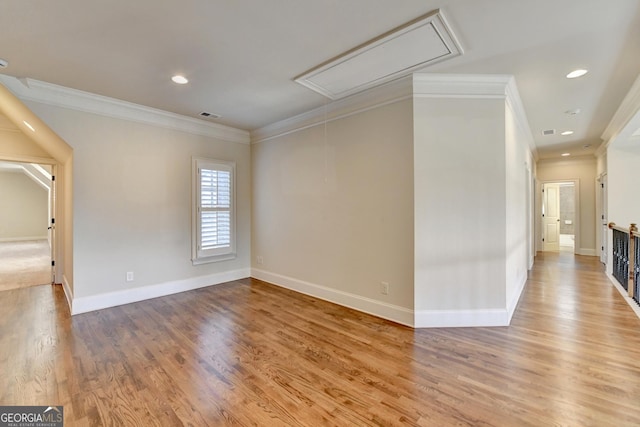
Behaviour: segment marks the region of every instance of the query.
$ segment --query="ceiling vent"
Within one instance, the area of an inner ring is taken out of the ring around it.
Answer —
[[[555,129],[550,129],[548,130],[543,130],[542,133],[545,136],[555,135],[556,131]]]
[[[348,51],[293,79],[298,83],[303,85],[333,100],[342,98],[367,89],[408,75],[416,70],[463,54],[463,50],[440,10],[435,10]]]
[[[218,119],[222,117],[222,116],[217,114],[206,112],[200,112],[199,115],[204,118],[214,119]]]

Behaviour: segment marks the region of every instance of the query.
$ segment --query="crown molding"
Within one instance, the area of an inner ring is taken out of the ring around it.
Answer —
[[[550,158],[542,159],[538,160],[537,165],[539,168],[548,165],[554,165],[558,166],[563,165],[576,165],[580,164],[587,165],[593,165],[597,162],[597,158],[593,155],[586,155],[565,157],[559,158]]]
[[[513,113],[518,126],[524,135],[534,160],[538,160],[538,154],[533,135],[516,85],[515,78],[511,75],[481,74],[450,74],[414,73],[413,78],[413,95],[417,98],[442,98],[465,99],[504,99]]]
[[[505,99],[507,94],[507,86],[514,76],[509,75],[483,74],[449,74],[427,73],[415,73],[413,76],[413,93],[415,97],[438,98],[462,98]]]
[[[512,76],[506,86],[506,100],[508,105],[510,106],[517,124],[524,135],[526,139],[534,161],[538,161],[539,157],[533,134],[529,125],[528,119],[516,84],[515,78]]]
[[[601,146],[604,151],[611,143],[625,128],[628,124],[640,111],[640,74],[636,79],[606,128],[605,129],[601,137],[604,142]]]
[[[249,144],[250,140],[250,132],[231,127],[201,120],[145,106],[53,84],[28,78],[18,78],[6,75],[0,75],[0,83],[7,87],[13,94],[22,100],[31,101],[105,116],[120,119],[157,126],[165,128],[219,139],[230,142]]]
[[[327,103],[304,113],[277,122],[252,131],[251,136],[251,143],[257,143],[262,142],[322,124],[364,112],[368,110],[412,98],[412,84],[411,75],[380,86],[342,99]]]

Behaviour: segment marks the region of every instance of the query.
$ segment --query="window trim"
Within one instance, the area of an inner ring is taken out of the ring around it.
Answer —
[[[192,249],[191,260],[193,265],[224,261],[236,258],[236,193],[235,189],[236,171],[236,166],[235,162],[206,158],[196,157],[192,157]],[[230,193],[231,197],[230,206],[230,244],[228,250],[219,252],[213,255],[202,255],[198,249],[201,239],[200,233],[201,223],[201,219],[199,214],[201,206],[200,200],[201,196],[201,191],[200,170],[203,169],[230,171]]]

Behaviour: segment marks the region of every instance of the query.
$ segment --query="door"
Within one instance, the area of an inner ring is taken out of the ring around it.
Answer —
[[[603,264],[607,263],[608,238],[607,199],[607,174],[601,176],[600,181],[600,204],[601,220],[600,233],[601,247],[600,260]]]
[[[55,181],[56,166],[53,164],[52,170],[51,183],[49,193],[49,217],[50,223],[48,229],[48,235],[51,253],[51,283],[56,284],[56,268],[55,264],[56,254],[56,234],[55,230],[56,222],[55,215],[56,217],[56,179]]]
[[[543,251],[559,251],[560,225],[560,207],[559,186],[557,183],[543,184],[543,216],[542,220],[543,226]]]

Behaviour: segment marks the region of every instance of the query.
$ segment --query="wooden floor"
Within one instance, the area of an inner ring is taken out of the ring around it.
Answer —
[[[46,286],[0,292],[0,405],[64,405],[65,426],[181,426],[257,425],[262,426],[397,426],[640,426],[640,321],[603,274],[597,258],[540,253],[510,327],[414,330],[250,279],[69,318],[62,290]]]

